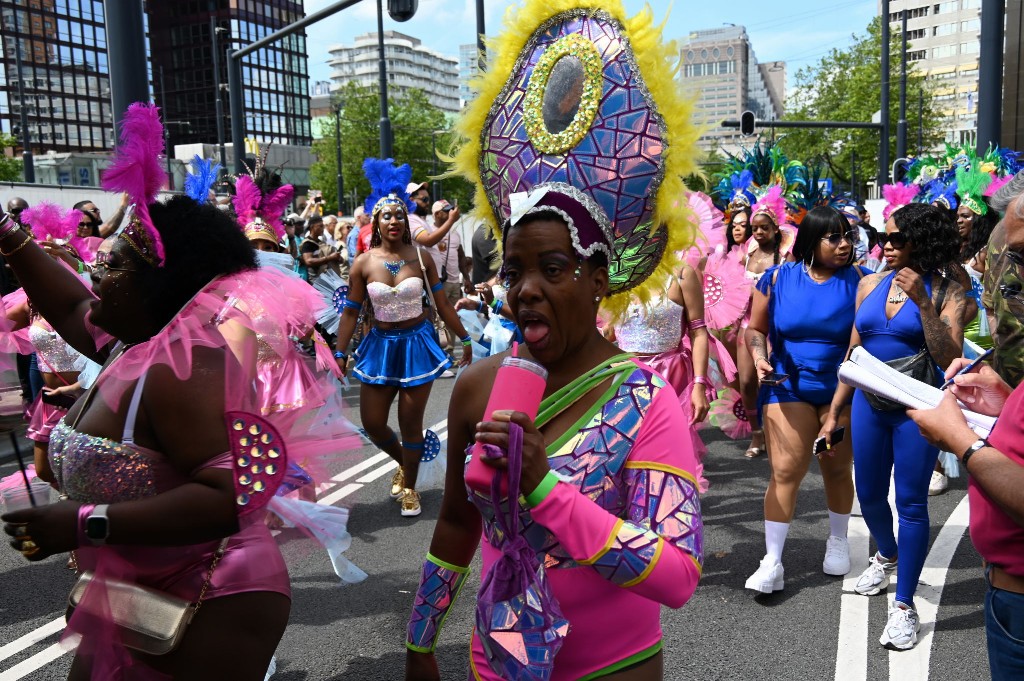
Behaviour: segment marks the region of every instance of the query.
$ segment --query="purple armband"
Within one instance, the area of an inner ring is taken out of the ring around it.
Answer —
[[[435,650],[440,632],[448,613],[458,596],[468,574],[469,568],[457,566],[446,562],[428,553],[422,569],[421,581],[414,601],[412,613],[407,628],[407,636],[406,647],[416,652],[430,653]]]

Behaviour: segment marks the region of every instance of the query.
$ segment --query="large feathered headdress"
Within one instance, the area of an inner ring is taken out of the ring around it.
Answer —
[[[786,203],[785,199],[782,197],[783,191],[782,187],[778,185],[773,185],[759,198],[752,208],[751,219],[756,216],[761,215],[767,215],[773,221],[776,226],[780,226],[787,222]]]
[[[961,200],[961,204],[966,206],[977,215],[985,215],[988,211],[988,206],[984,199],[985,191],[992,181],[992,176],[980,168],[971,168],[957,167],[956,172],[956,192]]]
[[[882,194],[887,203],[883,211],[883,220],[887,221],[893,212],[910,203],[917,197],[921,189],[917,184],[911,184],[898,183],[883,185]]]
[[[190,164],[193,171],[187,175],[184,182],[184,193],[198,203],[205,204],[209,197],[209,192],[217,180],[221,165],[213,161],[201,158],[197,153]]]
[[[163,266],[165,258],[164,247],[159,233],[153,224],[149,214],[148,206],[155,201],[160,188],[166,184],[167,178],[159,157],[164,153],[164,130],[160,120],[158,107],[145,103],[132,103],[121,121],[120,141],[112,165],[104,172],[102,184],[105,191],[128,194],[132,204],[126,226],[118,236],[128,242],[144,261],[155,267]]]
[[[286,232],[281,219],[290,204],[294,194],[294,187],[289,184],[283,184],[279,173],[269,169],[265,163],[269,149],[269,144],[256,158],[254,165],[248,172],[237,177],[235,184],[235,195],[233,199],[237,222],[250,241],[263,240],[276,244],[286,237]]]
[[[678,253],[686,250],[695,237],[694,217],[688,207],[677,204],[684,193],[683,177],[700,171],[695,165],[698,130],[691,124],[692,102],[681,95],[675,71],[680,52],[664,42],[649,7],[634,17],[627,17],[621,0],[528,0],[507,16],[505,29],[495,41],[488,71],[475,81],[478,93],[465,110],[458,126],[465,140],[455,159],[455,170],[476,185],[476,214],[498,234],[502,225],[511,224],[514,206],[540,208],[549,200],[572,218],[575,251],[582,257],[601,239],[606,224],[613,236],[609,261],[609,298],[601,304],[613,317],[625,311],[634,295],[644,302],[674,271]],[[537,199],[537,188],[549,188],[543,199]],[[566,186],[580,192],[576,197],[562,189]],[[563,210],[567,202],[574,203],[572,212]],[[587,213],[590,220],[575,219]]]
[[[412,169],[407,163],[397,167],[392,158],[385,159],[367,158],[363,164],[364,173],[370,184],[371,190],[364,204],[365,212],[373,218],[385,205],[400,205],[408,212],[414,211],[414,205],[405,189],[411,181]]]

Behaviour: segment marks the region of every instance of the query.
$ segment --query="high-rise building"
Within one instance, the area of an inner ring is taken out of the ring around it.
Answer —
[[[460,109],[459,80],[459,62],[456,58],[439,53],[424,47],[419,39],[394,31],[384,31],[383,37],[388,81],[388,92],[390,97],[399,96],[413,88],[422,90],[433,105],[446,112],[457,113]],[[337,45],[330,48],[328,64],[332,67],[331,78],[334,84],[333,89],[338,90],[351,81],[363,86],[375,87],[379,78],[378,36],[375,32],[356,36],[354,45]]]
[[[242,48],[304,17],[303,0],[195,0],[170,2],[150,0],[147,4],[155,99],[162,107],[172,145],[217,141],[215,106],[218,85],[222,86],[222,100],[226,131],[230,131],[230,107],[225,87],[227,82],[227,51]],[[246,57],[242,65],[247,135],[260,142],[304,146],[311,144],[308,76],[305,33],[300,32],[288,36]],[[219,51],[219,74],[214,71],[214,41]],[[211,16],[217,29],[216,42],[211,32]]]
[[[0,32],[3,44],[2,66],[0,70],[0,132],[14,135],[21,146],[21,116],[23,106],[27,122],[31,150],[38,156],[48,153],[103,151],[113,146],[113,135],[103,1],[97,0],[0,0]],[[73,184],[91,183],[95,178],[75,177]]]
[[[943,115],[940,125],[945,135],[945,142],[972,145],[976,144],[978,81],[979,77],[980,13],[981,0],[947,0],[942,2],[917,0],[891,0],[888,21],[894,25],[893,40],[899,40],[898,30],[903,11],[907,12],[908,27],[907,34],[908,46],[907,57],[926,77],[933,87],[934,100]],[[913,111],[914,103],[908,103],[908,110]]]
[[[785,62],[758,63],[745,28],[740,25],[692,32],[681,48],[683,67],[680,74],[684,87],[696,97],[695,123],[706,127],[699,144],[706,150],[717,146],[726,151],[735,151],[742,142],[739,130],[721,128],[721,120],[738,119],[744,110],[753,111],[758,120],[770,120],[779,118],[783,115],[786,68]]]
[[[480,71],[479,64],[479,51],[478,44],[464,44],[459,46],[459,60],[458,64],[459,72],[459,96],[463,107],[473,97],[473,93],[470,88],[469,83]]]
[[[1001,144],[1012,149],[1024,149],[1024,4],[1011,2],[1006,5],[1006,31],[1005,38],[1006,52],[1004,70],[1004,88]]]

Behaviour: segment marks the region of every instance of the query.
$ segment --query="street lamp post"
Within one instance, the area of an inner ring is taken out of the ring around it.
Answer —
[[[217,141],[219,149],[220,163],[223,172],[227,172],[224,120],[222,93],[222,88],[220,80],[220,52],[218,36],[222,31],[227,33],[227,29],[217,27],[216,18],[213,13],[216,9],[216,0],[211,0],[210,5],[211,14],[210,23],[211,44],[213,52],[213,64],[215,95],[215,108]]]
[[[890,79],[891,75],[890,60],[890,0],[881,0],[881,14],[882,18],[881,35],[880,75],[881,95],[880,107],[881,139],[879,158],[879,167],[877,185],[879,191],[884,184],[888,183],[889,163],[890,113]]]
[[[486,71],[486,49],[484,37],[485,33],[485,25],[484,4],[484,0],[476,0],[476,23],[477,37],[478,59],[478,65],[480,72]]]
[[[23,151],[22,153],[24,178],[26,183],[35,183],[34,163],[31,148],[31,136],[28,124],[27,110],[24,92],[24,82],[22,65],[21,48],[22,41],[20,37],[19,11],[14,11],[15,31],[15,52],[18,87],[18,92],[20,115],[20,134]]]
[[[343,215],[346,214],[344,206],[344,189],[342,169],[342,150],[340,130],[341,120],[340,114],[342,105],[338,104],[335,108],[335,119],[336,127],[335,131],[336,143],[336,163],[337,167],[336,180],[336,188],[338,205],[338,209]]]
[[[383,29],[383,7],[382,0],[377,0],[378,46],[379,66],[380,114],[380,158],[393,158],[391,125],[388,113],[387,77]]]
[[[908,13],[905,8],[901,13],[901,67],[899,97],[899,116],[897,124],[897,145],[896,154],[898,158],[905,158],[907,154],[907,136],[908,132],[906,115],[907,93],[907,47]],[[893,183],[901,179],[893,175]]]

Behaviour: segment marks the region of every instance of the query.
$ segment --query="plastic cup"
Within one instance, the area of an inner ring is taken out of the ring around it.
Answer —
[[[42,506],[51,503],[51,494],[52,488],[47,482],[35,477],[30,483],[32,496],[30,500],[29,490],[22,486],[6,489],[1,492],[4,510],[7,513],[33,507],[33,499],[36,506]]]

